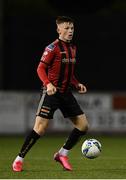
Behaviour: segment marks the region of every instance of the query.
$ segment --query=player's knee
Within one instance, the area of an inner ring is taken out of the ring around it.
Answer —
[[[80,131],[85,132],[87,132],[89,128],[89,126],[88,122],[82,122],[82,123],[78,125],[78,129],[80,129]]]
[[[82,131],[87,132],[89,128],[89,125],[87,121],[86,123],[84,123],[82,130]]]
[[[48,119],[45,119],[41,117],[37,117],[35,122],[34,129],[38,134],[43,135],[45,133],[46,129],[48,126]]]
[[[80,116],[80,120],[77,122],[79,122],[78,125],[79,129],[84,132],[87,132],[89,128],[89,124],[85,115],[81,115],[83,116]]]

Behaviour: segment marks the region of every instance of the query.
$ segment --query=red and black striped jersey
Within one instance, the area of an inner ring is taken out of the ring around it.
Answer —
[[[75,77],[74,74],[74,68],[76,61],[76,46],[71,43],[67,43],[58,39],[55,40],[55,41],[46,47],[42,55],[40,62],[38,66],[37,71],[39,77],[43,83],[44,86],[48,86],[46,85],[51,82],[52,84],[60,89],[60,92],[63,92],[68,89],[70,85],[74,85],[76,88],[79,82]]]

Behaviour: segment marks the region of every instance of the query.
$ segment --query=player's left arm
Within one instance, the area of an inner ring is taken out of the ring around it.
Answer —
[[[79,82],[76,78],[74,74],[74,66],[73,68],[73,72],[71,80],[71,84],[75,86],[74,87],[78,90],[78,92],[82,94],[87,92],[87,89],[85,85]],[[76,46],[74,47],[75,53],[75,58],[76,56],[77,46],[76,48]]]
[[[87,92],[87,90],[86,86],[80,83],[78,85],[78,92],[82,94]]]
[[[73,76],[71,81],[71,85],[72,83],[78,91],[78,92],[82,94],[82,93],[86,93],[87,91],[87,89],[85,85],[81,83],[76,79],[74,75]]]

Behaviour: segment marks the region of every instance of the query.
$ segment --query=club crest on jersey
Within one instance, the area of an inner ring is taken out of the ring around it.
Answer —
[[[50,52],[51,51],[55,48],[55,45],[53,44],[51,44],[47,46],[47,48]]]

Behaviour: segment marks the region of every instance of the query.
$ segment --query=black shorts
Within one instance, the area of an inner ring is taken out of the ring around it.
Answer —
[[[75,98],[72,93],[73,92],[61,93],[57,92],[56,94],[50,96],[45,92],[43,92],[41,96],[38,108],[37,113],[36,115],[44,118],[51,119],[53,118],[54,112],[58,109],[60,109],[62,113],[65,118],[70,117],[74,117],[78,115],[84,114]]]

